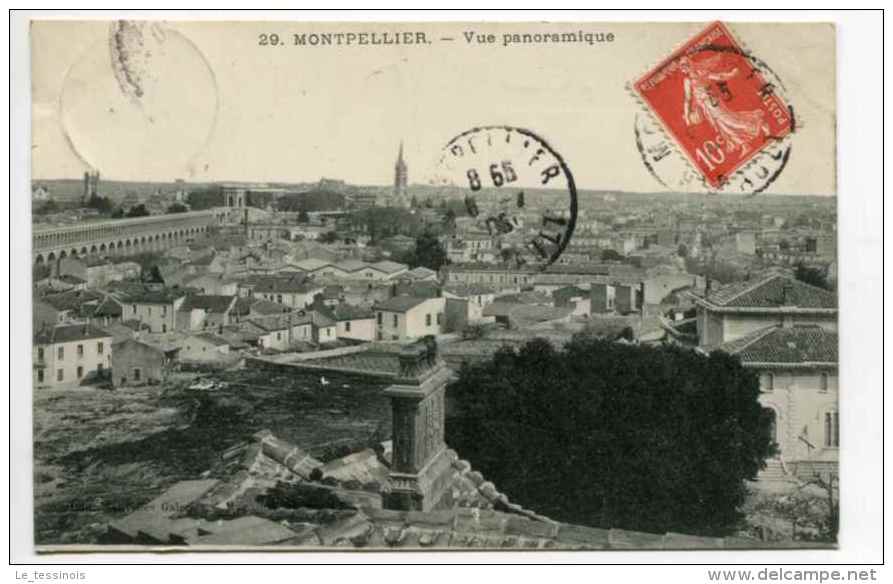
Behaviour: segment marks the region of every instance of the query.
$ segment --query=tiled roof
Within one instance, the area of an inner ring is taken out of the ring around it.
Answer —
[[[370,309],[345,303],[341,303],[331,311],[335,320],[340,321],[363,319],[370,319],[375,317],[374,312]]]
[[[251,279],[255,292],[266,293],[290,293],[294,292],[299,293],[306,293],[323,287],[306,280],[305,276],[287,276],[273,275],[271,276],[257,276]]]
[[[90,317],[94,318],[109,317],[120,317],[122,314],[122,308],[121,304],[110,296],[108,296],[98,303],[83,304],[80,308],[80,313],[82,317]]]
[[[387,353],[375,351],[360,352],[336,356],[305,360],[301,364],[332,369],[342,371],[361,373],[370,373],[397,376],[400,370],[398,355],[394,353]]]
[[[315,258],[308,258],[293,263],[292,265],[300,270],[309,271],[314,271],[321,268],[332,265],[332,262],[327,261]]]
[[[176,300],[184,296],[185,292],[178,290],[165,289],[159,290],[154,290],[144,289],[140,291],[128,292],[123,300],[124,302],[142,304],[171,304]]]
[[[519,306],[519,304],[510,302],[493,302],[484,307],[482,313],[483,316],[509,316],[514,309]]]
[[[291,311],[291,308],[286,305],[263,299],[257,299],[250,303],[250,311],[263,315],[274,314],[283,314]]]
[[[436,271],[420,266],[409,271],[408,275],[414,278],[426,278],[437,275]]]
[[[60,311],[67,310],[78,310],[83,303],[99,301],[103,299],[103,294],[94,291],[84,290],[72,290],[70,291],[44,296],[41,300],[47,304]]]
[[[460,263],[456,263],[446,266],[446,271],[451,272],[476,271],[484,271],[532,274],[540,272],[537,268],[520,266],[512,266],[497,264],[478,262],[464,262]]]
[[[444,286],[443,290],[455,296],[466,298],[466,297],[482,295],[495,294],[497,290],[493,287],[482,284],[450,284]]]
[[[52,328],[41,330],[36,332],[34,339],[35,344],[53,344],[70,342],[100,338],[111,337],[108,332],[100,328],[90,324],[70,324],[66,325],[58,325]]]
[[[193,294],[187,297],[184,301],[180,308],[181,311],[186,311],[198,309],[213,313],[224,313],[232,307],[236,299],[236,296],[224,295]]]
[[[495,298],[496,303],[497,302],[520,304],[528,304],[533,305],[537,304],[546,305],[550,305],[554,302],[552,296],[543,292],[526,291],[517,293],[502,295]]]
[[[799,547],[796,543],[773,544],[740,537],[715,538],[671,533],[651,533],[589,527],[554,521],[513,503],[452,450],[445,451],[449,461],[447,477],[451,506],[429,511],[403,511],[383,509],[382,491],[387,488],[387,466],[369,449],[324,464],[303,450],[265,431],[254,434],[259,443],[242,446],[243,456],[232,458],[226,472],[230,480],[182,481],[139,510],[108,525],[108,543],[137,543],[195,545],[278,545],[287,547],[391,549],[468,549],[740,549],[770,547]],[[271,488],[299,487],[341,502],[339,509],[296,510],[300,517],[292,518],[288,509],[266,507],[262,495]],[[205,518],[200,515],[206,511],[217,517],[224,508],[246,509],[241,517],[223,519]],[[190,508],[188,515],[177,511]]]
[[[367,263],[359,260],[352,259],[348,259],[337,263],[333,266],[336,268],[346,272],[352,272],[360,270],[365,268],[369,265]]]
[[[760,329],[738,339],[719,345],[716,349],[738,356],[744,364],[752,363],[775,364],[838,363],[838,333],[815,326],[802,326],[784,327],[775,325]]]
[[[371,263],[369,267],[373,268],[388,274],[395,273],[407,269],[407,266],[404,264],[387,260],[383,260],[372,264]]]
[[[373,309],[375,310],[393,312],[405,312],[429,300],[429,298],[410,296],[396,296],[385,301],[376,303]]]
[[[775,308],[785,306],[804,308],[837,309],[837,298],[835,293],[807,284],[787,275],[776,273],[771,273],[760,278],[728,285],[707,295],[704,299],[714,305],[722,307],[760,307]]]

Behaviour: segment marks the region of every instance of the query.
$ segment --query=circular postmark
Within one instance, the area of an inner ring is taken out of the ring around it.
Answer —
[[[540,136],[527,129],[507,126],[486,126],[473,128],[458,135],[448,142],[441,152],[434,183],[461,188],[468,220],[457,238],[467,247],[472,260],[485,256],[492,260],[543,269],[559,257],[572,237],[577,215],[577,193],[572,173],[560,154]]]
[[[665,188],[682,191],[739,194],[754,194],[764,191],[779,177],[790,159],[793,135],[797,126],[794,110],[787,97],[784,83],[766,63],[740,47],[728,29],[718,23],[710,27],[636,82],[635,90],[645,106],[636,116],[634,126],[635,143],[645,168]]]

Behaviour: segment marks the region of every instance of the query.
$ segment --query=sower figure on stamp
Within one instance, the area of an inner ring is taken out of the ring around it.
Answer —
[[[682,57],[679,62],[681,70],[685,77],[683,81],[684,97],[684,120],[687,126],[697,125],[706,120],[717,133],[719,143],[730,153],[739,150],[742,156],[750,150],[749,142],[760,135],[769,136],[770,129],[764,118],[764,110],[734,111],[725,106],[724,101],[732,98],[728,90],[720,91],[722,97],[715,95],[714,84],[718,85],[721,89],[726,87],[725,83],[740,73],[737,67],[726,71],[722,70],[722,55],[716,55],[696,62],[688,57]]]

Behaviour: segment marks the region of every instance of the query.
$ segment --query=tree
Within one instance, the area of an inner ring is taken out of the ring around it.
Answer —
[[[758,378],[734,357],[718,351],[707,356],[679,347],[645,347],[577,336],[560,351],[542,339],[533,339],[517,352],[505,347],[490,361],[461,368],[458,380],[447,389],[455,409],[446,425],[448,443],[515,502],[554,519],[606,528],[611,527],[662,533],[668,531],[710,535],[729,534],[741,517],[739,509],[747,493],[744,479],[753,479],[775,449],[770,436],[770,416],[759,404]]]
[[[35,210],[35,214],[41,215],[52,214],[57,212],[61,209],[59,205],[54,199],[47,199],[41,206]]]
[[[189,208],[181,203],[176,202],[167,207],[167,214],[183,213],[189,211]]]
[[[113,210],[111,214],[111,218],[122,218],[125,216],[125,212],[123,208],[119,207]]]
[[[351,222],[355,225],[360,226],[371,238],[375,242],[398,233],[412,232],[418,226],[418,219],[405,209],[384,207],[372,207],[352,213]]]
[[[140,204],[132,206],[126,213],[126,217],[142,217],[151,215],[151,214],[144,204],[140,203]]]
[[[456,212],[452,209],[446,209],[442,219],[442,223],[445,230],[450,231],[455,230],[456,224]],[[445,201],[441,201],[442,204],[445,205]]]
[[[828,282],[825,272],[819,268],[809,267],[801,262],[797,264],[795,271],[795,278],[800,281],[808,284],[828,290],[832,290],[832,286]]]
[[[335,231],[327,231],[318,236],[318,240],[320,243],[329,244],[337,242],[338,238]]]
[[[424,231],[420,236],[416,238],[416,246],[409,263],[414,267],[422,266],[432,270],[437,271],[448,262],[446,252],[437,237],[428,231]]]
[[[109,213],[114,209],[114,205],[109,197],[103,197],[93,193],[90,197],[86,204],[87,208],[95,209],[101,213]]]

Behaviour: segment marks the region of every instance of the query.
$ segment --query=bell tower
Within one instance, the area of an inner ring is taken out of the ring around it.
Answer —
[[[404,160],[403,143],[402,140],[399,147],[397,162],[395,164],[395,172],[393,196],[395,200],[398,204],[403,205],[406,201],[406,195],[408,180],[408,168]]]

